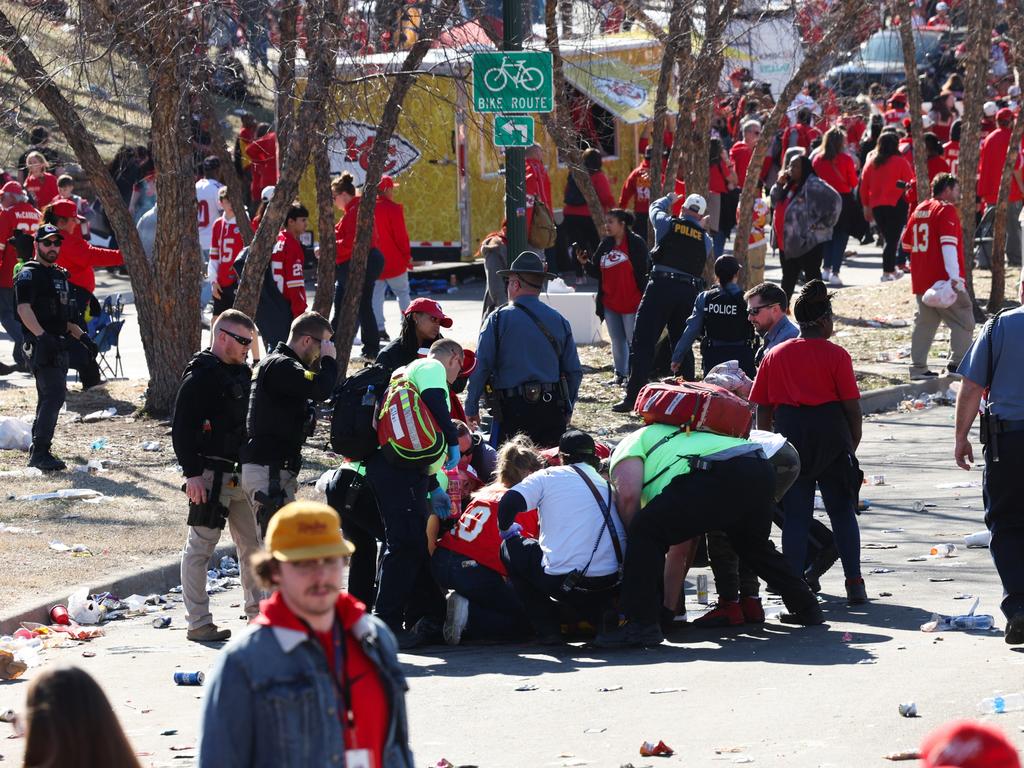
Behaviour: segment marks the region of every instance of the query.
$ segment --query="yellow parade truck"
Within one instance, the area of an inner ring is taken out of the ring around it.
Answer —
[[[399,183],[394,198],[403,205],[416,260],[471,261],[477,254],[481,240],[500,227],[504,214],[503,156],[492,140],[494,116],[472,112],[472,53],[494,49],[473,43],[432,48],[419,68],[418,78],[405,100],[396,132],[391,141],[385,172]],[[646,33],[634,31],[563,44],[566,78],[571,86],[573,118],[592,144],[599,144],[605,156],[604,168],[616,196],[630,171],[638,164],[638,138],[653,116],[656,80],[663,47]],[[390,92],[391,76],[401,67],[405,51],[339,59],[334,114],[341,116],[329,126],[328,147],[332,177],[348,170],[359,187],[364,182],[367,162],[383,107]],[[536,114],[536,141],[543,146],[556,216],[562,204],[568,168],[558,159],[555,144],[542,126]],[[301,198],[311,204],[315,197],[311,170],[302,179]],[[544,50],[542,40],[528,43],[526,49]]]

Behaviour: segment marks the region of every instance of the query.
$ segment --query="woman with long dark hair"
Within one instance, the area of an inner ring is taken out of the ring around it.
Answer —
[[[563,221],[559,228],[559,249],[564,258],[559,267],[560,271],[575,270],[577,277],[582,278],[583,273],[582,266],[569,252],[575,244],[590,254],[594,252],[600,240],[599,235],[586,200],[571,174],[567,180],[564,196]],[[616,205],[607,176],[602,169],[603,161],[602,153],[599,149],[589,148],[582,153],[583,168],[589,175],[602,206],[606,212]]]
[[[44,670],[30,684],[26,696],[24,768],[142,768],[106,696],[90,675],[75,666]]]
[[[806,281],[820,279],[822,262],[826,244],[831,240],[834,227],[840,215],[842,202],[838,193],[814,173],[811,161],[800,151],[790,150],[785,168],[772,188],[770,195],[774,209],[773,232],[782,265],[782,288],[790,297],[802,272]]]
[[[844,569],[848,603],[863,604],[867,599],[860,563],[860,536],[855,505],[862,477],[855,455],[862,433],[860,396],[849,352],[828,340],[833,332],[833,313],[830,294],[822,281],[813,279],[804,286],[794,305],[794,314],[800,327],[800,336],[779,345],[765,354],[749,398],[757,407],[757,427],[782,433],[800,454],[800,475],[782,498],[781,505],[785,518],[782,532],[783,552],[795,575],[803,575],[816,487],[820,489]]]
[[[850,234],[855,218],[861,215],[854,190],[858,182],[857,169],[852,157],[846,151],[846,138],[844,130],[835,126],[825,133],[821,151],[816,153],[812,163],[813,171],[822,179],[838,192],[842,199],[842,207],[839,220],[833,230],[832,239],[825,244],[823,280],[830,285],[837,287],[843,286],[839,275]]]
[[[646,241],[632,230],[633,213],[619,208],[608,211],[605,228],[607,235],[601,242],[592,257],[585,252],[576,255],[586,272],[597,279],[596,314],[606,323],[611,342],[615,377],[608,384],[622,385],[629,377],[629,352],[637,310],[647,282],[650,265]]]
[[[907,219],[908,205],[904,192],[913,183],[913,171],[909,163],[899,152],[899,139],[896,133],[884,130],[879,137],[876,149],[867,159],[861,176],[860,195],[864,217],[869,223],[874,221],[884,238],[882,282],[893,281],[903,276],[896,263],[899,240]]]
[[[406,365],[425,355],[430,346],[441,337],[441,328],[450,328],[454,322],[444,314],[440,304],[432,299],[420,297],[414,300],[404,311],[400,334],[380,351],[374,362],[386,369],[389,375],[399,368]]]

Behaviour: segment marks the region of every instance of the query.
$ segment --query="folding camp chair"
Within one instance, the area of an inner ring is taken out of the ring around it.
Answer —
[[[118,378],[118,371],[123,379],[124,377],[123,364],[119,349],[119,335],[124,324],[124,320],[113,321],[101,329],[94,340],[98,349],[98,361],[101,372],[106,370],[111,378]],[[114,353],[113,366],[107,358],[112,350]]]

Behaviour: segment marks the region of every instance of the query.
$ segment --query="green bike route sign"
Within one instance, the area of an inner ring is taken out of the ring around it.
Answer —
[[[552,56],[550,52],[515,51],[478,53],[473,55],[473,108],[476,113],[547,113],[553,111],[553,97]]]

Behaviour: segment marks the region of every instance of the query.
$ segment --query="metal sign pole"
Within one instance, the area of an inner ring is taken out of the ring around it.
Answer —
[[[510,262],[528,247],[526,227],[525,158],[526,149],[509,147],[505,151],[505,206],[508,242],[508,257]],[[521,51],[523,46],[525,24],[522,0],[503,0],[503,51]]]

